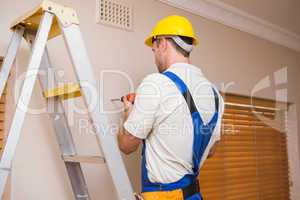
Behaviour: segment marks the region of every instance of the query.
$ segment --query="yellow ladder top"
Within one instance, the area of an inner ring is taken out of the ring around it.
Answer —
[[[61,34],[61,31],[58,24],[59,22],[64,26],[68,26],[72,24],[79,24],[79,22],[76,11],[72,8],[61,5],[47,0],[44,0],[41,4],[32,10],[23,15],[18,18],[12,23],[11,28],[13,30],[20,26],[26,27],[25,28],[25,30],[34,31],[38,29],[41,18],[42,17],[44,12],[48,12],[52,13],[55,17],[50,31],[48,39],[54,38],[55,37]]]

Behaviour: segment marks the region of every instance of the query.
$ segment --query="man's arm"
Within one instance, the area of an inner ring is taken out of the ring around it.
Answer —
[[[118,140],[119,148],[123,153],[128,154],[132,153],[132,152],[136,151],[139,145],[142,141],[142,139],[136,137],[131,134],[125,129],[123,125],[122,125],[119,132],[118,136]],[[124,112],[123,123],[126,121],[131,111],[133,106],[131,102],[130,102],[125,98],[123,99],[124,107]]]
[[[120,130],[118,137],[118,141],[120,150],[127,155],[132,153],[137,150],[138,147],[142,140],[132,135],[123,128],[123,129],[122,133]]]
[[[156,118],[156,114],[159,108],[161,97],[161,92],[160,88],[162,84],[163,76],[157,73],[148,75],[144,78],[139,86],[136,91],[136,95],[134,101],[134,105],[127,99],[123,97],[124,109],[124,116],[123,123],[120,129],[118,137],[119,146],[120,150],[126,154],[129,154],[135,151],[145,138],[146,139],[151,132]]]
[[[216,136],[214,137],[218,138],[215,140],[217,140],[211,148],[208,154],[208,157],[206,158],[209,158],[213,156],[215,154],[217,146],[219,145],[221,137],[222,118],[224,113],[224,101],[222,96],[220,95],[219,94],[220,99],[219,97],[219,103],[220,101],[219,106],[220,110],[219,111],[219,117],[218,119],[219,123],[215,130],[214,129]]]
[[[211,158],[215,153],[217,147],[219,143],[219,141],[215,142],[213,146],[211,148],[208,154],[208,157],[206,158]]]

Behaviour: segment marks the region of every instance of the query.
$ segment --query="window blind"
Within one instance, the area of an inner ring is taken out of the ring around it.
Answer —
[[[4,119],[5,105],[6,89],[5,89],[0,99],[0,151],[1,153],[3,148],[4,142]],[[3,60],[0,56],[0,67],[2,66],[2,62]]]
[[[223,95],[225,102],[225,109],[222,121],[222,137],[214,156],[206,160],[200,172],[200,189],[205,200],[289,200],[289,175],[285,126],[284,110],[279,110],[275,108],[276,102],[264,99],[252,98],[230,94]],[[281,125],[276,128],[268,123],[268,120],[274,122],[274,125]]]

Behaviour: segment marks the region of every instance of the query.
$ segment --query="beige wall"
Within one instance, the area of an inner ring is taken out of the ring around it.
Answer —
[[[145,75],[156,71],[153,61],[151,50],[143,46],[143,41],[157,20],[167,15],[174,14],[181,14],[190,18],[194,25],[200,39],[200,45],[192,55],[192,62],[201,68],[211,81],[221,88],[223,84],[227,85],[232,82],[228,91],[249,96],[251,91],[258,81],[267,76],[273,76],[274,72],[286,66],[288,67],[288,83],[279,88],[288,88],[288,100],[296,104],[297,113],[292,116],[296,126],[300,124],[300,96],[299,92],[300,86],[298,78],[300,74],[300,53],[225,26],[165,5],[153,0],[127,0],[134,5],[134,31],[126,31],[103,26],[95,23],[95,1],[62,0],[58,2],[73,6],[78,12],[81,24],[81,28],[88,52],[96,74],[99,79],[102,70],[120,70],[128,74],[136,86]],[[58,200],[73,199],[66,177],[64,167],[60,159],[58,146],[55,140],[53,130],[46,114],[39,115],[27,115],[13,165],[11,196],[13,200],[54,199]],[[0,15],[0,55],[4,55],[11,35],[8,30],[10,22],[22,13],[37,4],[39,0],[24,1],[12,0],[1,0]],[[93,199],[116,199],[113,187],[107,169],[103,166],[85,165],[84,169]],[[129,85],[125,78],[115,74],[107,74],[104,79],[104,101],[106,109],[115,110],[120,106],[109,102],[110,98],[122,95],[128,92]],[[50,55],[54,58],[52,64],[58,68],[66,68],[64,80],[74,80],[72,74],[70,63],[67,59],[66,50],[63,46],[60,39],[56,39],[49,44]],[[94,136],[86,131],[80,132],[78,126],[78,117],[75,118],[72,128],[75,132],[74,136],[79,147],[79,153],[86,154],[99,154]],[[126,157],[127,167],[134,186],[138,188],[139,155]],[[16,63],[18,69],[16,73],[20,74],[25,69],[28,58],[27,47],[24,43]],[[40,108],[44,103],[39,86],[37,85],[30,105],[35,108]],[[255,94],[260,97],[275,98],[274,86]],[[8,110],[12,112],[15,103],[11,92]],[[118,123],[119,114],[111,114],[110,119],[111,123]],[[297,153],[297,158],[291,158],[292,165],[297,164],[300,157]],[[295,170],[292,177],[300,177],[299,171]],[[13,74],[9,86],[13,87],[15,74]],[[299,148],[298,142],[294,143],[291,149]],[[299,139],[297,132],[292,131],[293,137]],[[7,115],[7,123],[10,123],[11,115]],[[70,113],[70,119],[74,119]]]

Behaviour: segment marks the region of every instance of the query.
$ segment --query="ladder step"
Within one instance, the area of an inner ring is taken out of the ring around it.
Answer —
[[[67,162],[85,163],[90,163],[101,164],[105,163],[105,159],[103,157],[97,156],[81,156],[75,155],[77,156],[62,156],[64,161]]]
[[[66,99],[75,98],[81,96],[80,87],[81,86],[77,83],[68,83],[63,86],[46,90],[45,92],[44,90],[44,97],[47,98],[58,97],[64,100]]]

